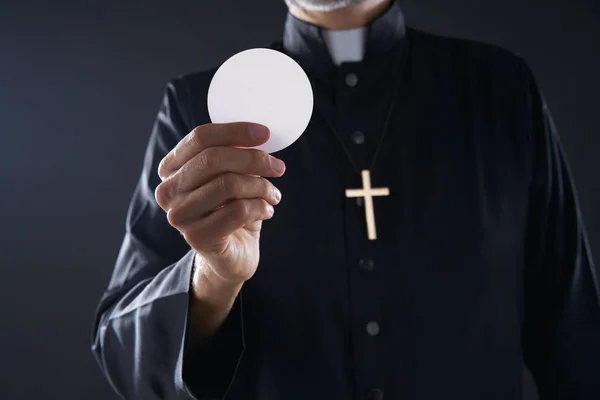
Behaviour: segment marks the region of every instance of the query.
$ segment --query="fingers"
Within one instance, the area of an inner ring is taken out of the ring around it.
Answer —
[[[202,186],[185,196],[170,208],[169,207],[167,216],[170,224],[175,227],[183,226],[205,217],[212,212],[233,201],[240,199],[261,199],[265,200],[272,205],[277,205],[281,199],[281,193],[274,185],[264,178],[230,173],[218,176],[207,184]]]
[[[173,181],[172,184],[177,185],[178,190],[183,192],[190,191],[208,182],[217,176],[226,173],[234,173],[266,177],[280,177],[285,171],[285,163],[282,161],[262,151],[253,149],[241,149],[225,147],[211,147],[197,155],[168,178]]]
[[[209,148],[218,146],[241,147],[254,147],[266,142],[269,136],[268,128],[261,125],[242,122],[237,123],[219,124],[209,124],[198,126],[177,144],[164,158],[159,164],[158,173],[163,180],[178,170],[191,159],[198,154]]]
[[[277,177],[282,175],[285,169],[285,163],[261,151],[252,149],[238,149],[222,147],[213,147],[204,151],[158,185],[155,194],[158,203],[166,212],[174,199],[181,197],[192,192],[220,176],[226,174],[237,174],[251,176]],[[227,177],[228,181],[221,181],[222,186],[232,187],[232,180],[235,178]]]
[[[274,213],[274,207],[262,199],[239,199],[231,202],[219,209],[215,211],[205,218],[198,220],[186,227],[180,230],[183,234],[187,242],[191,244],[198,251],[202,251],[201,247],[203,243],[215,243],[220,238],[224,239],[239,229],[247,225],[256,225],[255,222],[271,219]]]
[[[243,227],[248,232],[256,233],[260,229],[261,221],[272,218],[274,211],[273,206],[279,203],[282,194],[264,177],[280,177],[285,171],[285,163],[262,151],[250,148],[266,142],[269,135],[268,129],[260,125],[245,123],[234,123],[230,124],[209,124],[198,127],[183,139],[160,163],[158,173],[162,181],[155,191],[156,202],[166,212],[169,223],[183,234],[190,245],[199,251],[198,244],[213,245],[221,239],[224,243],[230,234]]]

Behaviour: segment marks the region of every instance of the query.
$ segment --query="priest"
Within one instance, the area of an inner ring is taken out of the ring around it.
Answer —
[[[211,124],[206,105],[207,90],[216,69],[181,76],[169,81],[148,145],[143,169],[128,212],[124,240],[110,281],[97,310],[92,349],[106,378],[124,399],[304,400],[308,399],[499,400],[523,398],[523,365],[530,369],[542,399],[600,400],[600,313],[599,288],[574,184],[553,120],[530,68],[521,57],[489,44],[435,35],[406,26],[400,6],[391,0],[288,0],[289,11],[282,39],[271,46],[295,59],[309,76],[315,95],[314,114],[306,131],[295,144],[271,156],[252,148],[268,140],[268,127],[247,123]]]

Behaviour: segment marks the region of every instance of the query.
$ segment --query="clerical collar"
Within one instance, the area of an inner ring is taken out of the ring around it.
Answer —
[[[322,30],[321,33],[329,51],[332,60],[335,65],[338,66],[345,62],[359,62],[363,60],[365,53],[365,49],[368,32],[367,26],[359,28],[346,30]]]
[[[332,58],[337,56],[331,53],[326,42],[337,33],[324,33],[324,30],[316,26],[300,20],[288,12],[283,37],[283,48],[285,52],[297,60],[309,74],[321,75],[330,73],[337,68]],[[365,51],[363,63],[376,63],[383,60],[389,61],[389,53],[401,46],[406,36],[406,27],[403,13],[396,1],[393,1],[389,9],[365,27],[366,29]]]

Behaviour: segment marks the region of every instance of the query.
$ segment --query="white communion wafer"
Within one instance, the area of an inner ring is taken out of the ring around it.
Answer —
[[[311,84],[304,70],[290,57],[278,51],[264,48],[257,48],[243,51],[229,58],[216,72],[211,82],[208,92],[208,112],[213,123],[250,122],[262,124],[270,129],[270,138],[265,144],[255,147],[269,153],[274,153],[290,146],[302,135],[309,123],[313,112],[314,100]]]

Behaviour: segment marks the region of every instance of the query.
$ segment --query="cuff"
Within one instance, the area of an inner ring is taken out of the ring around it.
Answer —
[[[185,332],[181,345],[175,373],[175,378],[177,390],[184,393],[188,398],[201,400],[218,399],[225,397],[235,377],[244,349],[242,294],[243,288],[236,299],[229,314],[220,328],[206,345],[198,351],[184,355],[186,344],[190,331],[187,317],[189,309],[189,296],[186,306]],[[193,251],[191,252],[189,270],[189,282],[191,282],[194,259]]]

